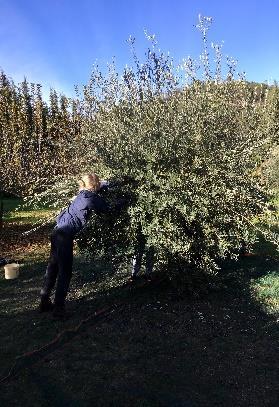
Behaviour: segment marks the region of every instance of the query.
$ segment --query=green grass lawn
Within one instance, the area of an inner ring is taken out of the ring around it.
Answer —
[[[265,310],[269,313],[279,316],[279,269],[268,273],[265,275],[256,279],[251,279],[251,287],[257,301],[263,305]]]
[[[3,220],[6,221],[18,222],[27,223],[31,224],[45,218],[51,217],[51,215],[57,212],[52,209],[45,208],[43,207],[35,210],[25,205],[22,199],[15,199],[7,198],[3,200],[3,209],[4,215]]]
[[[23,203],[23,200],[19,198],[18,199],[14,198],[4,198],[3,200],[2,198],[3,206],[3,210],[5,215],[9,214],[9,213],[14,211],[17,207]]]

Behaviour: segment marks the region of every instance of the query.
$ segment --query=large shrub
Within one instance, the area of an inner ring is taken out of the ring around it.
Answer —
[[[269,114],[271,99],[267,98],[265,88],[254,89],[241,77],[235,77],[235,62],[228,59],[228,70],[222,80],[221,49],[215,45],[216,64],[214,68],[210,62],[206,34],[210,20],[200,18],[200,28],[203,34],[204,50],[201,59],[203,75],[199,73],[193,60],[187,59],[177,70],[170,57],[157,49],[154,37],[149,37],[151,45],[146,54],[146,59],[142,64],[136,57],[134,39],[130,39],[134,60],[134,67],[125,69],[122,75],[117,73],[112,62],[107,75],[103,75],[96,66],[89,83],[84,89],[82,108],[84,116],[83,143],[86,147],[85,160],[88,167],[108,177],[113,177],[120,180],[127,179],[125,194],[131,194],[130,203],[122,213],[109,220],[95,217],[91,219],[91,229],[81,241],[81,246],[85,246],[95,254],[101,251],[116,253],[116,246],[127,254],[131,254],[139,226],[147,240],[147,244],[155,248],[157,264],[168,270],[180,270],[199,269],[209,271],[216,269],[219,259],[235,256],[238,248],[243,240],[249,242],[253,235],[253,216],[266,211],[266,192],[255,173],[258,157],[266,156],[279,131],[271,132],[274,127]]]

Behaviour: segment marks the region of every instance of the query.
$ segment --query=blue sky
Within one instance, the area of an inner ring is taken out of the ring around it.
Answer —
[[[102,0],[0,0],[0,66],[17,84],[25,75],[29,81],[42,83],[47,96],[49,88],[53,87],[69,96],[73,95],[74,85],[86,84],[93,64],[96,60],[103,68],[115,55],[118,68],[131,63],[130,51],[126,41],[130,35],[136,37],[138,53],[142,54],[148,45],[144,35],[144,28],[151,34],[156,34],[161,50],[169,51],[177,63],[187,56],[198,57],[201,51],[201,38],[195,27],[199,14],[213,17],[213,23],[209,37],[210,41],[221,43],[224,40],[223,53],[237,59],[239,71],[245,71],[248,80],[272,82],[279,79],[279,0],[235,0],[231,1],[221,0]]]

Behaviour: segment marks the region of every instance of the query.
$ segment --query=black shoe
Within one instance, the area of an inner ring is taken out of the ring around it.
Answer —
[[[43,296],[42,295],[41,300],[39,307],[39,312],[41,313],[45,312],[49,312],[53,310],[53,305],[49,297],[45,297]]]

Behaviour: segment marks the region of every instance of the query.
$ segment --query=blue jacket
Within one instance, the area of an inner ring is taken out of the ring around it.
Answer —
[[[74,236],[82,229],[89,217],[92,211],[96,212],[97,214],[109,212],[109,207],[105,200],[101,197],[95,192],[87,190],[81,190],[76,197],[68,207],[62,211],[56,219],[57,224],[56,228],[62,229],[64,231]]]

